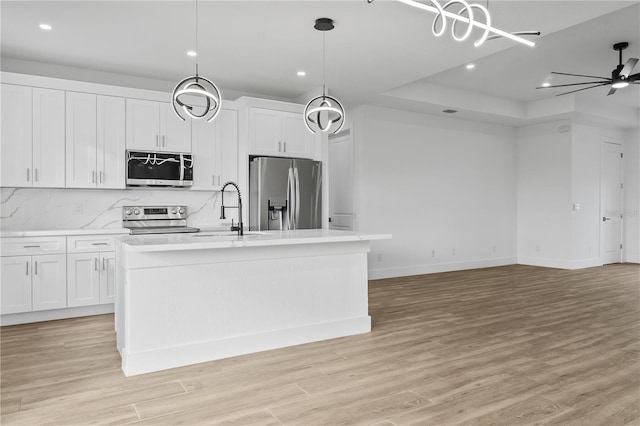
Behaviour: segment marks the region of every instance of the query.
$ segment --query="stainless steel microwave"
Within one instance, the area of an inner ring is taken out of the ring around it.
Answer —
[[[193,159],[192,154],[182,153],[154,152],[144,151],[132,151],[126,150],[127,169],[126,186],[152,186],[175,187],[187,187],[193,185]]]

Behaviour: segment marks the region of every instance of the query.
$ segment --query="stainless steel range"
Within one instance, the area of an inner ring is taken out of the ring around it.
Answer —
[[[186,226],[187,210],[187,206],[173,205],[168,206],[123,206],[122,211],[123,227],[130,229],[130,233],[134,235],[139,234],[156,234],[179,233],[191,233],[198,232],[200,228],[190,227]]]

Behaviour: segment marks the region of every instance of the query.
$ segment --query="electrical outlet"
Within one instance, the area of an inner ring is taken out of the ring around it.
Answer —
[[[76,203],[75,213],[78,214],[78,215],[83,214],[83,204],[79,203],[77,205]]]
[[[436,255],[436,251],[434,250],[432,250],[432,257],[434,257],[435,259]]]

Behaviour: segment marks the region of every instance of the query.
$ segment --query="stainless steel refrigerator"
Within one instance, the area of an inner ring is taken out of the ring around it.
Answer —
[[[265,157],[254,157],[250,163],[249,174],[249,191],[250,195],[249,204],[249,222],[250,230],[280,230],[313,229],[321,228],[322,202],[322,171],[321,162],[317,161],[300,159]]]

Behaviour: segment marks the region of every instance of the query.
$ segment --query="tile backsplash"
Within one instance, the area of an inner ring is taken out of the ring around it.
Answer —
[[[113,190],[72,189],[20,188],[0,188],[0,229],[4,231],[21,230],[92,229],[121,228],[122,206],[129,205],[164,205],[169,204],[186,205],[188,209],[188,226],[223,226],[219,218],[221,193],[212,191],[196,191],[181,189],[139,189]],[[229,203],[235,205],[236,196],[229,193]]]

